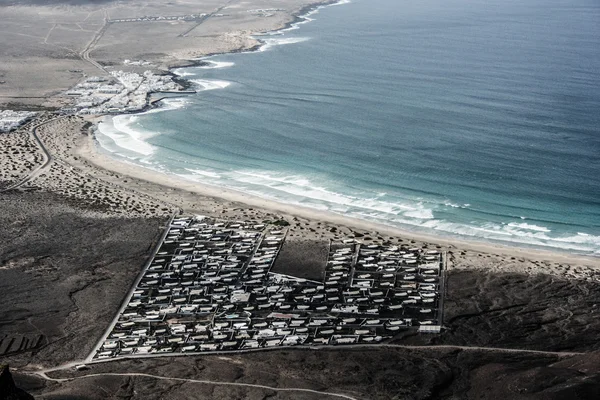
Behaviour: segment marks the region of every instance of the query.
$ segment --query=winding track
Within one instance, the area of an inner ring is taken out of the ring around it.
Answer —
[[[39,370],[19,370],[21,373],[38,376],[46,380],[57,382],[66,382],[78,379],[82,379],[101,376],[110,376],[143,377],[156,379],[209,385],[224,386],[232,386],[256,388],[276,391],[312,393],[322,396],[341,398],[349,400],[359,400],[359,399],[345,394],[326,392],[302,388],[285,388],[273,387],[265,385],[233,382],[227,382],[184,378],[168,377],[143,373],[100,373],[88,374],[76,377],[62,378],[53,378],[48,376],[47,373],[73,368],[77,365],[86,362],[82,360],[67,363],[56,367]],[[362,348],[382,347],[407,349],[416,350],[436,350],[440,349],[470,351],[484,351],[506,353],[519,353],[545,355],[560,357],[568,357],[586,354],[579,352],[561,352],[537,350],[472,346],[440,345],[427,345],[421,346],[386,344],[374,345],[363,345],[339,346],[339,347]],[[312,350],[331,349],[331,346],[323,346],[319,347],[293,347],[297,349]],[[280,350],[283,348],[275,348],[271,350]],[[108,360],[100,362],[109,362],[115,360]]]
[[[78,168],[68,162],[57,157],[53,157],[37,134],[37,129],[44,125],[64,118],[68,118],[68,116],[60,116],[49,119],[48,120],[35,125],[30,129],[30,133],[43,154],[44,162],[33,170],[26,176],[18,181],[0,190],[0,193],[18,188],[35,179],[41,172],[46,171],[53,161],[61,165],[73,168]],[[134,192],[139,195],[150,197],[158,201],[161,201],[176,210],[179,215],[183,214],[183,208],[180,206],[173,203],[158,199],[142,191],[138,191],[122,185],[108,181],[98,177],[85,173],[88,178],[101,182],[107,185],[127,191]]]
[[[138,377],[143,377],[163,380],[220,386],[231,386],[257,388],[283,392],[300,392],[316,394],[322,396],[341,398],[349,400],[358,400],[358,398],[338,393],[333,393],[302,388],[282,388],[269,386],[265,385],[233,382],[225,382],[206,380],[200,380],[184,378],[167,377],[156,375],[141,373],[106,373],[90,374],[72,378],[50,378],[43,373],[37,374],[47,380],[58,382],[63,382],[71,380],[102,376],[115,376]]]
[[[44,145],[40,139],[37,134],[37,129],[42,126],[58,119],[65,118],[63,117],[56,117],[35,125],[30,129],[30,133],[37,145],[43,153],[44,162],[33,170],[25,177],[1,190],[0,192],[16,189],[31,181],[36,177],[43,171],[47,170],[53,159],[49,151]]]
[[[569,357],[587,354],[583,352],[563,352],[525,349],[505,348],[473,346],[447,345],[411,345],[389,344],[360,344],[358,345],[320,346],[280,346],[275,348],[261,349],[253,349],[236,351],[218,352],[207,352],[201,353],[206,355],[225,354],[230,355],[254,352],[287,350],[291,349],[309,351],[340,349],[381,348],[394,348],[410,350],[457,350],[475,352],[489,352],[519,354],[534,354],[558,357]],[[165,354],[163,355],[150,355],[143,357],[122,357],[97,361],[90,361],[89,359],[72,361],[55,367],[35,370],[29,369],[22,370],[23,373],[34,374],[46,377],[47,373],[70,369],[78,365],[87,363],[94,364],[106,363],[128,359],[135,359],[165,357],[189,357],[195,355],[191,353],[180,354],[182,355]]]

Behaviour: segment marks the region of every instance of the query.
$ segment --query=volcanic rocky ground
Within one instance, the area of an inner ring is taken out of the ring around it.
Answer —
[[[40,365],[47,367],[84,358],[106,328],[160,235],[166,219],[108,217],[104,214],[69,203],[63,197],[43,192],[4,192],[0,197],[0,338],[12,338],[26,345],[0,356],[0,363],[9,363],[17,385],[38,398],[51,399],[193,399],[204,398],[227,399],[318,399],[328,397],[323,393],[280,391],[276,388],[299,388],[342,394],[359,399],[497,398],[524,399],[591,399],[600,394],[600,321],[598,314],[600,291],[592,280],[569,280],[547,274],[492,273],[479,269],[459,268],[448,274],[444,324],[446,328],[441,335],[414,335],[396,338],[393,343],[404,345],[451,345],[586,353],[563,357],[550,353],[507,352],[453,347],[429,348],[377,347],[277,350],[241,354],[126,360],[97,364],[85,371],[66,370],[48,373],[53,378],[100,374],[54,383],[26,372]],[[293,240],[275,267],[316,279],[320,276],[317,267],[327,250],[322,241],[308,242]],[[450,255],[453,264],[465,263],[468,258],[456,252]],[[211,381],[206,383],[159,379],[169,377]],[[263,387],[218,385],[217,382],[255,384]],[[142,373],[154,376],[111,375],[118,373]]]

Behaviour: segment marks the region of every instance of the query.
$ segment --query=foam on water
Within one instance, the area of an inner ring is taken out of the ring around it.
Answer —
[[[200,69],[218,69],[231,67],[235,65],[235,63],[234,62],[216,61],[208,60],[204,60],[204,61],[209,63],[209,65],[205,65],[197,67]]]
[[[454,203],[450,201],[445,201],[444,204],[445,206],[453,208],[463,208],[461,209],[467,208],[471,205],[467,203],[461,205],[461,204]]]
[[[231,85],[231,82],[222,80],[195,79],[194,79],[190,81],[201,87],[200,91],[206,91],[210,90],[223,89]]]
[[[160,107],[149,110],[141,114],[147,114],[160,112],[180,109],[185,107],[188,103],[188,100],[184,98],[173,97],[171,98],[165,98],[160,101]]]
[[[512,222],[507,225],[507,226],[512,228],[516,228],[525,230],[541,232],[552,232],[549,228],[541,226],[533,225],[534,224],[520,223]]]
[[[139,158],[139,155],[148,157],[155,153],[156,147],[147,142],[147,140],[160,134],[162,132],[146,130],[139,124],[140,116],[179,109],[185,107],[188,102],[185,98],[171,97],[173,98],[165,98],[160,101],[160,106],[135,115],[128,114],[111,117],[106,117],[98,125],[98,132],[96,136],[98,142],[105,150],[117,152],[119,156],[130,158],[135,154],[134,158]],[[129,156],[123,154],[122,150],[126,150],[131,153]]]
[[[520,229],[514,225],[506,224],[505,225],[488,223],[481,226],[451,222],[444,220],[431,220],[424,223],[423,227],[455,236],[460,236],[466,238],[484,239],[503,243],[522,244],[531,246],[567,250],[589,254],[600,254],[600,236],[596,236],[582,233],[572,234],[566,234],[554,236],[549,235],[550,229],[538,226],[539,230],[532,230],[528,228]]]
[[[189,68],[178,68],[171,71],[176,75],[180,77],[192,76],[196,74],[192,73]]]
[[[307,21],[301,22],[303,21],[296,23],[299,24],[309,22],[314,20],[310,18],[310,17],[318,13],[321,9],[334,6],[349,4],[351,3],[351,0],[340,0],[337,2],[325,5],[318,6],[301,16],[299,17]]]
[[[321,9],[332,6],[348,4],[352,2],[349,0],[342,0],[331,4],[318,6],[310,10],[305,14],[298,17],[301,20],[292,24],[287,28],[276,31],[269,32],[266,34],[273,35],[279,35],[285,32],[289,31],[293,31],[299,29],[301,24],[305,24],[314,21],[314,19],[310,17],[317,14]]]
[[[259,38],[264,44],[260,47],[259,51],[263,52],[267,51],[276,46],[283,45],[299,43],[304,42],[311,39],[307,37],[291,37],[287,38],[283,37],[281,38],[269,38],[265,39]]]
[[[397,215],[403,212],[422,212],[423,206],[419,205],[415,206],[410,204],[392,203],[376,198],[368,198],[340,193],[318,184],[303,176],[255,172],[257,171],[236,171],[232,174],[229,174],[229,178],[236,182],[251,185],[263,195],[268,191],[273,192],[278,192],[280,196],[286,196],[286,200],[296,201],[310,205],[316,202],[332,207],[346,207],[369,210],[392,215]]]
[[[155,151],[155,147],[146,142],[146,140],[158,134],[157,132],[150,132],[139,129],[133,128],[138,120],[138,116],[134,115],[121,115],[110,118],[106,117],[98,126],[98,130],[101,135],[97,135],[97,138],[102,147],[109,148],[110,146],[102,136],[108,137],[117,148],[144,156],[151,156]]]
[[[569,250],[575,252],[600,255],[600,236],[597,235],[597,222],[588,223],[577,218],[577,213],[583,213],[574,207],[574,217],[561,219],[556,209],[543,204],[538,207],[529,200],[538,198],[527,192],[527,197],[518,198],[520,183],[530,188],[531,182],[520,181],[517,176],[509,184],[515,184],[515,196],[506,198],[506,194],[501,191],[505,185],[497,184],[490,192],[484,186],[478,188],[479,180],[503,171],[486,171],[484,163],[480,167],[474,154],[473,157],[466,157],[460,163],[461,168],[451,168],[458,163],[450,157],[436,163],[436,155],[440,144],[435,142],[436,137],[416,137],[422,145],[417,146],[409,140],[414,139],[409,133],[411,129],[420,134],[418,127],[409,120],[413,118],[412,106],[415,112],[426,110],[422,115],[429,115],[430,111],[440,114],[430,119],[423,117],[423,127],[434,123],[445,115],[446,107],[457,107],[455,100],[471,104],[464,99],[486,96],[481,87],[469,86],[469,91],[458,91],[457,98],[445,97],[438,100],[441,105],[435,103],[436,97],[429,94],[433,92],[451,93],[450,79],[443,74],[453,68],[452,62],[463,65],[463,59],[453,60],[452,53],[442,54],[436,59],[449,61],[442,71],[433,69],[428,60],[430,50],[427,50],[427,58],[416,49],[429,47],[412,45],[414,39],[407,35],[408,45],[405,50],[410,50],[413,58],[419,60],[418,67],[413,68],[409,58],[395,61],[391,70],[380,76],[374,75],[373,86],[378,86],[378,80],[390,82],[388,86],[398,86],[398,92],[411,91],[413,84],[419,87],[419,79],[424,79],[416,72],[422,64],[431,70],[425,70],[427,86],[424,91],[414,90],[409,99],[402,104],[410,106],[406,116],[401,105],[387,111],[407,123],[402,131],[391,125],[384,126],[386,141],[380,149],[361,149],[361,142],[353,141],[353,136],[360,136],[352,131],[353,123],[376,118],[376,108],[368,108],[369,105],[394,104],[394,95],[377,97],[380,92],[373,92],[373,100],[370,97],[369,87],[360,84],[360,78],[349,80],[343,86],[328,86],[330,83],[325,75],[306,69],[322,80],[315,80],[321,84],[324,80],[328,84],[314,93],[327,93],[348,89],[348,82],[356,82],[356,90],[361,90],[360,97],[365,100],[352,109],[357,111],[356,121],[352,114],[344,121],[336,116],[344,114],[338,110],[338,114],[331,113],[333,123],[340,123],[340,129],[319,129],[323,116],[313,112],[323,104],[316,104],[322,100],[316,96],[302,95],[303,104],[286,103],[286,99],[296,100],[299,97],[294,93],[314,90],[304,88],[305,81],[295,82],[293,76],[289,76],[289,67],[282,76],[290,80],[290,85],[279,83],[278,87],[285,87],[284,93],[271,93],[270,91],[277,91],[268,85],[267,90],[259,92],[261,75],[249,75],[253,79],[247,82],[258,83],[255,85],[245,85],[243,72],[249,68],[259,71],[263,76],[267,67],[258,60],[276,61],[268,72],[277,71],[277,65],[287,65],[274,51],[260,56],[240,60],[237,56],[224,56],[227,61],[213,61],[211,58],[208,65],[175,71],[182,76],[193,77],[192,80],[202,90],[224,89],[234,81],[244,86],[237,90],[219,92],[219,100],[236,104],[236,101],[246,101],[248,98],[259,99],[264,95],[276,96],[282,102],[276,105],[290,105],[290,107],[281,107],[281,110],[298,109],[298,114],[292,115],[309,122],[295,121],[287,126],[279,127],[277,124],[282,121],[290,121],[290,115],[272,106],[264,111],[258,102],[247,110],[241,105],[239,114],[227,116],[232,118],[232,125],[226,122],[220,109],[211,114],[205,101],[201,108],[190,107],[190,111],[202,113],[210,128],[205,131],[199,129],[192,134],[181,130],[182,142],[180,144],[176,140],[162,142],[159,137],[156,143],[161,145],[152,159],[159,164],[164,151],[165,160],[173,165],[164,165],[163,170],[197,182],[217,185],[283,202],[434,234],[520,245]],[[350,172],[331,169],[327,157],[315,152],[303,140],[313,139],[310,135],[314,126],[316,132],[323,132],[315,141],[317,146],[331,144],[326,142],[334,132],[335,138],[344,137],[349,142],[359,143],[353,148],[359,150],[354,159],[346,160],[341,156],[341,165],[356,165]],[[315,39],[300,50],[320,51],[320,30],[304,33],[304,38],[285,33],[298,29],[300,25],[314,20],[312,17],[324,7],[318,7],[301,17],[301,20],[282,31],[270,32],[257,38],[264,43],[260,49],[264,52],[278,45],[305,42],[310,36]],[[128,152],[118,150],[129,147],[138,148],[138,152],[145,145],[153,147],[145,141],[148,139],[143,133],[143,127],[130,119],[116,124],[117,133],[109,133],[106,138],[114,143],[110,143],[112,150],[126,155]],[[443,131],[449,133],[436,139],[445,145],[470,146],[473,142],[464,139],[474,136],[461,125],[463,120],[470,115],[460,112],[461,124],[456,124],[456,119],[444,120]],[[502,134],[491,135],[485,128],[493,124],[492,111],[498,111],[489,105],[482,107],[483,102],[473,102],[473,110],[470,110],[476,124],[482,122],[481,147],[498,140],[501,145]],[[384,157],[380,166],[374,157],[385,156],[381,148],[394,152],[394,134],[403,133],[402,148],[407,148],[403,154],[399,154],[399,158],[409,159],[412,163],[400,167],[396,163],[383,164]],[[306,152],[317,160],[313,168],[291,155],[287,158],[278,157],[278,150],[285,154],[291,145],[296,153]],[[350,77],[353,68],[365,74],[364,61],[375,58],[363,57],[353,66],[352,59],[341,74]],[[410,80],[400,80],[397,84],[387,78],[394,77],[395,71],[406,65]],[[431,33],[447,27],[441,26],[434,19],[426,45],[436,44],[439,38]],[[190,112],[178,114],[179,127],[190,118],[190,124],[195,123]],[[420,152],[431,153],[432,158],[425,163],[419,164],[419,157],[412,157]],[[376,143],[379,126],[370,125],[363,131],[372,133],[372,140]],[[399,25],[390,18],[388,25],[382,25],[382,36],[387,28],[393,33]],[[441,87],[430,79],[432,76],[448,78],[442,82],[449,85],[440,90]],[[230,59],[245,67],[222,71],[208,71],[235,65]],[[491,97],[500,104],[509,103],[516,100],[499,96],[499,98]],[[372,30],[363,28],[357,36],[369,38]],[[330,43],[319,59],[338,48]],[[210,152],[195,149],[193,143],[202,142]],[[255,143],[272,143],[281,147],[273,149],[261,145],[253,147]],[[523,101],[527,108],[536,102],[523,95]],[[343,96],[340,101],[352,106],[352,96]],[[462,182],[459,172],[469,173],[469,180]],[[366,167],[360,163],[367,156],[373,162]],[[253,118],[267,121],[266,124],[251,124]],[[514,160],[508,158],[500,165],[515,165]],[[473,70],[458,70],[466,76],[473,75]],[[443,154],[462,155],[453,148]],[[364,8],[357,17],[364,21],[366,12]],[[348,4],[351,1],[343,0],[331,5]],[[227,140],[229,132],[237,132],[232,136],[236,140]],[[164,121],[157,121],[160,128],[170,119],[165,118]],[[519,155],[507,148],[507,154],[514,154],[515,160]],[[343,59],[341,52],[336,53],[335,60]],[[359,118],[361,110],[368,111],[369,114]],[[595,213],[588,208],[580,208],[591,215]],[[534,117],[527,116],[528,121],[535,119],[535,109],[531,112]],[[490,60],[491,65],[498,66],[500,61]],[[136,160],[136,162],[148,162],[149,157]],[[503,109],[499,111],[504,120],[507,114]],[[300,132],[293,126],[302,125],[304,129]],[[412,165],[422,165],[422,168],[411,170]],[[182,143],[192,144],[181,151]],[[576,196],[571,200],[574,205],[579,199]],[[500,65],[510,71],[511,65]],[[373,24],[380,24],[382,15]],[[349,38],[354,34],[342,31]],[[389,177],[390,184],[380,177]],[[430,133],[437,134],[435,130],[423,130]],[[231,81],[212,79],[222,77]],[[472,111],[481,107],[482,113]],[[391,58],[386,47],[385,56]],[[337,105],[335,103],[327,103],[327,107]],[[239,154],[248,154],[248,160]],[[263,134],[273,131],[274,136]],[[470,47],[465,54],[472,54]],[[391,172],[402,171],[404,175]],[[142,134],[131,132],[141,130]],[[359,9],[359,1],[354,6]],[[547,194],[552,195],[550,187]],[[271,115],[278,117],[270,120]],[[390,43],[399,42],[391,39]],[[146,154],[153,154],[145,149]]]
[[[420,209],[422,210],[409,211],[404,213],[405,216],[418,219],[433,219],[434,217],[432,210],[428,209]]]
[[[454,206],[462,208],[466,206],[443,201],[438,204],[419,201],[395,201],[386,193],[380,192],[369,198],[363,194],[355,196],[332,190],[326,182],[316,183],[308,177],[292,174],[244,170],[220,173],[185,168],[193,174],[179,175],[184,178],[207,183],[215,184],[262,197],[311,208],[374,221],[391,226],[409,226],[467,238],[484,239],[504,243],[516,243],[538,247],[561,249],[590,254],[600,254],[600,236],[581,233],[553,236],[550,228],[540,225],[516,222],[471,224],[452,222],[435,217],[435,210]]]
[[[221,177],[218,173],[211,171],[202,170],[196,169],[192,169],[184,168],[188,171],[196,175],[198,175],[211,178],[215,178],[219,179]]]

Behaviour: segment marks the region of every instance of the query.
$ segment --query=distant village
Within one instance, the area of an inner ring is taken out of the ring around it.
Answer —
[[[121,71],[110,71],[110,76],[96,76],[86,77],[74,87],[64,92],[64,96],[70,100],[68,105],[59,110],[60,114],[73,115],[103,115],[143,111],[150,103],[152,93],[165,93],[182,94],[195,93],[195,90],[184,90],[181,85],[174,81],[172,75],[156,74],[149,70],[142,73]],[[16,129],[32,119],[37,113],[26,111],[0,110],[0,133],[9,132]],[[124,60],[123,64],[127,66],[142,67],[153,67],[149,62],[142,60]],[[70,72],[82,72],[79,70],[74,70]]]
[[[90,361],[126,357],[143,357],[165,354],[239,351],[277,347],[376,344],[390,339],[403,332],[439,333],[441,328],[444,290],[444,255],[437,250],[378,243],[364,244],[352,239],[330,242],[328,257],[323,266],[323,281],[315,281],[273,272],[272,268],[285,242],[287,228],[250,221],[220,221],[203,217],[183,217],[173,219],[153,258],[136,282],[115,320],[90,356]]]
[[[280,12],[285,11],[285,9],[277,8],[268,8],[266,9],[257,9],[247,10],[248,13],[261,16],[262,17],[269,17],[273,16],[276,12]]]
[[[167,21],[193,21],[200,20],[206,17],[209,14],[203,13],[199,14],[195,14],[172,16],[145,16],[136,18],[132,18],[112,19],[107,22],[111,23],[142,22]]]
[[[35,112],[23,111],[0,110],[0,133],[8,132],[15,129],[29,121],[37,114]]]
[[[181,92],[181,87],[168,75],[158,75],[148,71],[141,74],[133,72],[111,71],[111,77],[88,77],[67,92],[66,95],[73,98],[73,104],[60,110],[66,114],[104,114],[141,111],[148,105],[149,95],[154,92]],[[144,65],[142,61],[134,62],[126,59],[125,64]]]

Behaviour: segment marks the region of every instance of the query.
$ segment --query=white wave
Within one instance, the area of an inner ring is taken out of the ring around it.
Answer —
[[[307,22],[311,22],[308,20],[299,22],[293,24],[289,27],[281,30],[280,31],[270,32],[266,34],[273,35],[279,35],[285,32],[292,31],[300,29],[300,27],[299,25]]]
[[[444,203],[445,206],[453,208],[463,208],[461,209],[467,208],[471,205],[467,203],[461,205],[461,204],[454,203],[448,200],[447,199]]]
[[[315,184],[305,177],[293,175],[285,175],[281,176],[253,171],[235,171],[230,178],[238,182],[257,186],[262,193],[265,187],[293,196],[292,201],[300,199],[302,203],[311,206],[318,203],[327,205],[333,211],[337,209],[347,210],[351,209],[366,210],[390,216],[396,216],[408,212],[416,212],[420,218],[427,218],[433,212],[427,209],[421,204],[412,204],[394,203],[381,200],[379,195],[374,198],[367,198],[338,193],[321,186]]]
[[[304,42],[311,39],[307,37],[295,37],[293,38],[276,38],[260,39],[263,43],[259,50],[259,51],[263,52],[268,50],[275,46],[291,44],[299,43]]]
[[[435,207],[443,207],[447,201],[434,205],[421,201],[410,201],[394,202],[384,200],[386,193],[373,193],[371,197],[366,197],[362,194],[351,195],[319,185],[305,176],[290,174],[245,170],[217,174],[213,171],[186,169],[192,174],[179,176],[196,181],[204,181],[258,196],[283,202],[331,212],[377,222],[391,226],[410,226],[439,234],[463,237],[478,240],[579,252],[589,254],[600,254],[600,237],[584,233],[557,235],[552,234],[551,229],[538,225],[512,222],[506,223],[488,223],[484,224],[451,222],[435,218]]]
[[[309,22],[315,20],[310,18],[312,16],[319,13],[320,10],[328,7],[349,4],[351,3],[351,0],[339,0],[338,2],[325,5],[323,5],[316,7],[300,17],[301,18],[306,21],[304,21],[298,22],[293,25]]]
[[[194,73],[189,71],[191,69],[189,68],[178,68],[171,71],[176,75],[182,77],[195,75]]]
[[[508,227],[512,227],[522,229],[541,232],[552,232],[549,228],[541,226],[534,225],[532,224],[510,222],[512,223],[507,224]]]
[[[297,30],[300,28],[300,25],[314,21],[314,19],[310,17],[316,14],[322,9],[333,6],[348,4],[352,2],[351,0],[339,0],[338,2],[330,4],[318,6],[310,10],[306,13],[298,17],[300,20],[292,24],[286,28],[274,31],[266,32],[260,36],[280,36],[287,32]],[[260,50],[265,51],[264,45]]]
[[[304,176],[266,173],[251,171],[238,171],[230,177],[238,183],[233,186],[244,184],[244,190],[264,197],[268,192],[268,197],[287,202],[379,222],[394,226],[412,226],[437,232],[443,234],[457,235],[474,239],[558,249],[589,253],[600,253],[600,237],[581,233],[575,235],[551,236],[551,229],[538,225],[512,222],[503,224],[499,223],[489,223],[481,225],[449,222],[445,220],[435,219],[435,206],[429,206],[422,202],[393,203],[382,199],[384,193],[375,193],[373,199],[339,193],[315,184]],[[466,208],[468,204],[456,204],[457,208]],[[438,206],[448,205],[447,201]]]
[[[212,178],[221,178],[221,176],[215,172],[211,171],[200,170],[196,169],[192,169],[184,168],[188,171],[193,173],[194,174]]]
[[[106,119],[97,126],[100,133],[111,139],[119,148],[145,156],[151,156],[155,151],[155,147],[145,141],[159,133],[144,131],[140,129],[136,129],[132,127],[137,122],[138,118],[136,115],[119,115],[112,118],[109,123]]]
[[[199,79],[195,79],[190,81],[194,83],[202,88],[200,91],[206,91],[210,90],[223,89],[231,85],[231,82],[222,80],[215,80]]]
[[[562,243],[566,242],[566,243],[589,244],[596,246],[596,253],[600,253],[600,236],[596,236],[584,233],[579,232],[575,235],[568,236],[556,238],[554,240]]]
[[[446,206],[454,208],[461,208],[461,205],[453,203],[449,201],[447,201],[443,204]]]
[[[178,98],[172,97],[174,98],[166,98],[161,101],[161,102],[165,107],[163,108],[170,110],[179,109],[184,107],[190,102],[186,99],[182,98]]]
[[[214,69],[227,68],[232,66],[236,64],[234,62],[216,61],[208,60],[204,60],[204,61],[209,63],[209,65],[205,65],[197,67],[203,69]]]
[[[425,209],[419,209],[412,211],[405,212],[404,215],[408,217],[420,219],[433,219],[434,217],[433,212],[431,209],[427,209],[423,208]]]
[[[264,173],[257,172],[251,171],[235,171],[235,173],[244,176],[251,178],[240,178],[239,180],[243,181],[246,179],[247,182],[267,185],[273,182],[286,183],[298,186],[310,186],[311,182],[306,178],[299,176],[292,175],[288,176],[275,176]]]
[[[529,228],[520,229],[515,226],[492,224],[487,224],[483,226],[471,225],[450,222],[443,220],[431,220],[421,225],[438,232],[461,236],[507,243],[529,245],[533,246],[588,253],[600,254],[600,236],[596,236],[579,232],[575,235],[549,236],[550,231],[533,230]]]
[[[174,98],[165,98],[160,101],[160,108],[154,108],[137,115],[149,114],[167,111],[179,109],[184,107],[189,103],[188,99],[172,97]]]

